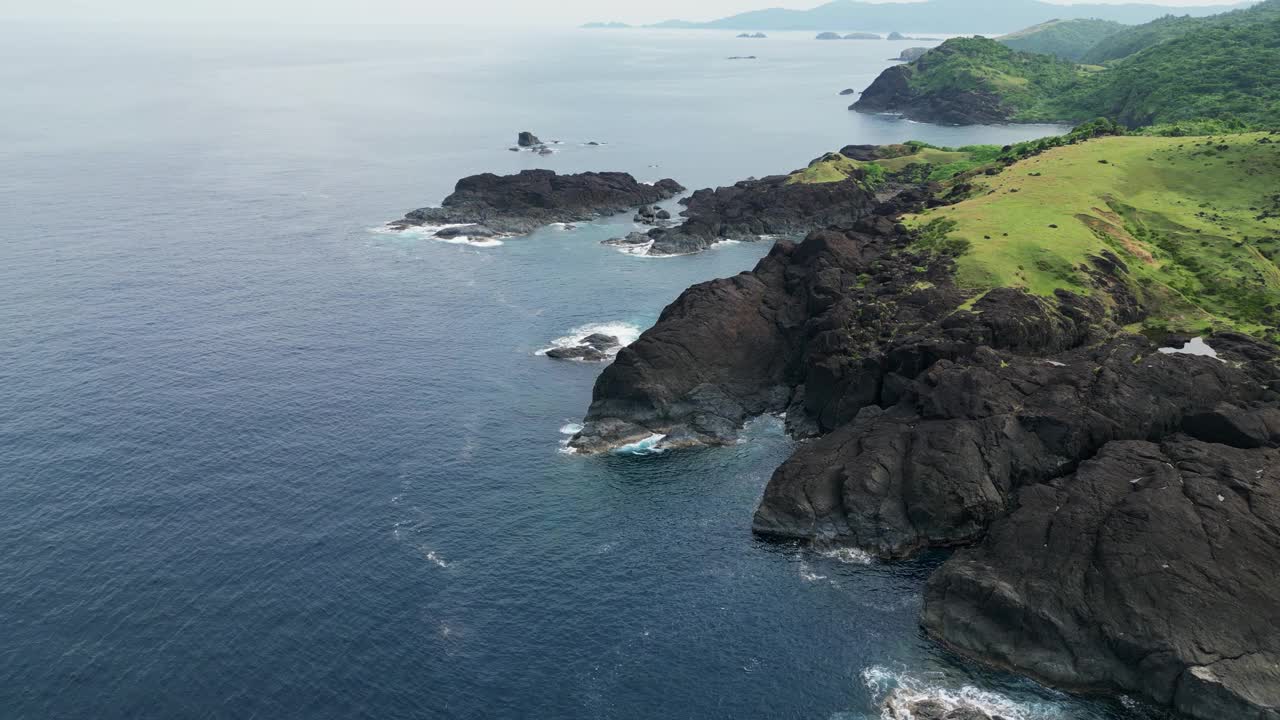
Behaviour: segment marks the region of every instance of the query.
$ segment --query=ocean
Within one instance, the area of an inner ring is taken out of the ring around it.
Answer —
[[[776,418],[754,421],[737,447],[659,453],[643,448],[601,457],[570,456],[562,445],[587,408],[599,365],[552,361],[537,353],[573,332],[600,327],[633,339],[689,284],[750,269],[769,243],[724,244],[697,256],[645,259],[598,244],[633,227],[626,216],[477,247],[380,230],[384,222],[445,197],[458,177],[479,172],[624,170],[645,181],[671,176],[692,189],[790,170],[840,145],[920,139],[938,144],[1002,143],[1058,132],[1050,126],[947,128],[848,113],[841,88],[863,89],[908,42],[815,42],[807,32],[740,41],[732,33],[405,27],[206,27],[7,24],[0,27],[0,613],[0,718],[876,718],[890,688],[945,698],[970,697],[1014,719],[1156,717],[1123,702],[1077,699],[955,659],[924,638],[917,626],[921,585],[942,554],[890,565],[754,539],[748,523],[767,478],[792,448]],[[552,156],[508,152],[520,129],[560,143]]]

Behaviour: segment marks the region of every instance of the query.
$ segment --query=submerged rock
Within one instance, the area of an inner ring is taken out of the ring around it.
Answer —
[[[547,350],[545,356],[555,359],[594,361],[604,361],[609,360],[620,345],[620,341],[617,337],[600,333],[594,333],[579,339],[576,345],[564,347],[558,347]]]
[[[668,199],[685,190],[672,179],[663,179],[652,185],[637,182],[630,174],[613,172],[561,175],[549,170],[526,170],[513,175],[500,176],[488,173],[468,177],[458,181],[454,191],[438,208],[420,208],[389,225],[400,228],[427,225],[479,225],[499,234],[526,234],[539,227],[553,223],[584,221],[602,216],[623,212],[628,208]]]
[[[498,236],[500,234],[493,230],[484,226],[476,224],[462,225],[443,228],[434,233],[435,237],[446,239],[460,237],[489,238]]]

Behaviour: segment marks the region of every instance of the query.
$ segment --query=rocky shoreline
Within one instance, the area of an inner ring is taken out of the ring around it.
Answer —
[[[856,177],[837,182],[809,183],[791,182],[792,175],[778,175],[741,181],[731,186],[698,190],[679,201],[686,209],[679,214],[685,222],[673,227],[661,226],[621,238],[606,240],[605,244],[626,248],[647,248],[648,255],[680,255],[700,252],[723,240],[754,241],[768,237],[802,237],[813,230],[835,225],[848,225],[872,214],[884,198],[868,188],[862,178]]]
[[[921,249],[920,236],[895,220],[936,201],[931,188],[917,187],[868,205],[795,243],[780,240],[752,271],[690,287],[599,376],[582,429],[569,444],[582,453],[601,452],[659,434],[662,447],[728,444],[751,416],[783,412],[791,434],[808,439],[772,476],[752,523],[756,534],[851,546],[891,561],[928,548],[962,547],[929,580],[922,622],[929,635],[959,653],[1069,689],[1134,694],[1201,719],[1280,717],[1280,603],[1271,585],[1280,559],[1280,348],[1238,333],[1220,332],[1206,339],[1216,357],[1166,352],[1165,344],[1124,330],[1147,312],[1132,291],[1125,262],[1107,250],[1090,258],[1088,295],[1059,291],[1048,298],[1005,287],[973,299],[956,285],[954,259],[945,251]],[[690,200],[688,226],[696,208],[739,219],[714,193]],[[745,229],[760,229],[771,210],[763,201]],[[770,229],[795,221],[784,210],[771,222]]]
[[[483,237],[528,234],[541,227],[555,223],[583,222],[673,198],[686,189],[673,179],[662,179],[651,185],[636,181],[630,174],[618,172],[589,172],[561,175],[549,170],[534,169],[504,176],[486,173],[461,179],[440,207],[422,208],[407,213],[403,219],[389,223],[388,228],[399,229],[426,226],[465,226],[465,229],[449,227],[436,232],[437,237],[445,237],[441,232]]]

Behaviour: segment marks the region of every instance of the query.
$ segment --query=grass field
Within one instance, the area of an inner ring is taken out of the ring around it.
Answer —
[[[960,285],[976,291],[1015,285],[1045,296],[1060,288],[1087,293],[1093,288],[1084,270],[1088,257],[1109,248],[1129,266],[1131,284],[1151,313],[1150,326],[1182,331],[1229,327],[1255,333],[1274,333],[1280,316],[1280,137],[1258,133],[1212,137],[1107,137],[1050,150],[1004,169],[998,176],[976,176],[981,189],[968,200],[907,219],[917,226],[942,217],[957,223],[948,237],[969,242],[969,249],[957,260]]]

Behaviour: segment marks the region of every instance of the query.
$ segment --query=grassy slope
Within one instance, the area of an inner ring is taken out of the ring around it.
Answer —
[[[1080,62],[1090,50],[1103,40],[1127,28],[1120,23],[1095,19],[1074,19],[1070,20],[1053,20],[998,38],[999,42],[1017,51],[1047,54],[1073,62]]]
[[[1019,286],[1045,296],[1060,288],[1089,293],[1089,282],[1080,269],[1089,257],[1109,248],[1130,267],[1132,285],[1151,313],[1150,325],[1185,331],[1224,326],[1261,334],[1275,333],[1280,297],[1280,137],[1256,133],[1215,138],[1109,137],[1054,149],[1012,165],[996,176],[976,176],[991,192],[908,219],[919,226],[939,217],[957,222],[950,236],[968,241],[971,248],[958,259],[960,284],[978,292],[998,286]],[[1259,144],[1264,136],[1275,143]]]

